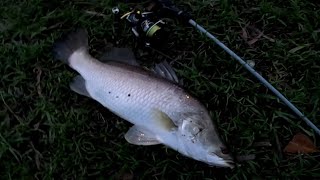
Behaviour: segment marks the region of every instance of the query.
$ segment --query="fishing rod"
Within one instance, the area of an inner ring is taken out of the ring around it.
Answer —
[[[132,31],[135,35],[137,37],[144,39],[146,45],[149,46],[158,43],[160,39],[165,39],[167,33],[164,29],[165,22],[158,17],[175,17],[184,23],[189,24],[197,29],[201,33],[205,35],[216,43],[220,47],[228,53],[232,57],[236,60],[266,87],[270,90],[286,105],[299,117],[319,135],[320,135],[320,129],[315,125],[297,108],[283,95],[275,88],[262,76],[240,57],[219,40],[213,35],[191,18],[190,14],[177,8],[170,0],[154,0],[155,3],[153,7],[149,8],[149,11],[145,12],[142,11],[141,8],[137,8],[123,15],[121,19],[125,18],[131,23],[132,27]],[[158,11],[157,16],[154,14],[155,9]],[[158,20],[154,19],[158,18]]]

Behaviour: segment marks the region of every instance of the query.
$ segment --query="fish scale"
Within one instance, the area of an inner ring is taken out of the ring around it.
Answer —
[[[79,30],[68,35],[66,39],[62,39],[55,42],[54,49],[56,57],[66,63],[72,68],[80,74],[74,80],[70,85],[72,90],[95,100],[101,104],[116,115],[129,122],[133,125],[125,135],[126,140],[131,144],[140,145],[150,145],[163,144],[173,149],[190,158],[206,163],[211,166],[228,167],[233,168],[233,159],[230,154],[224,153],[226,148],[220,139],[215,127],[206,108],[199,101],[177,85],[169,77],[162,77],[154,72],[146,70],[133,64],[139,63],[133,63],[115,62],[111,60],[104,62],[99,61],[91,56],[88,51],[88,38],[85,30]],[[168,65],[161,66],[168,68]]]
[[[151,114],[147,114],[147,108],[156,107],[161,108],[161,93],[153,94],[152,91],[146,91],[148,88],[148,84],[147,87],[140,86],[139,89],[128,88],[128,83],[135,83],[134,81],[128,82],[128,80],[124,81],[125,79],[122,74],[118,75],[123,77],[114,79],[120,79],[117,81],[108,81],[109,78],[105,78],[103,87],[100,80],[89,82],[88,91],[93,98],[97,100],[106,107],[112,107],[109,109],[124,118],[135,124],[147,123],[145,122],[140,123],[136,121],[146,120],[147,122],[147,118],[151,118]],[[80,74],[87,74],[89,73],[81,72],[80,70]],[[105,69],[109,69],[105,66],[109,65],[104,65]],[[112,72],[112,68],[108,71]],[[85,75],[83,78],[87,80]],[[130,93],[130,97],[126,96]],[[111,94],[108,93],[111,92]]]

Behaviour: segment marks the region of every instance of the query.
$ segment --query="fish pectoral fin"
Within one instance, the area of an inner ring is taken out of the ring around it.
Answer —
[[[165,60],[159,63],[155,64],[154,68],[152,70],[155,74],[160,75],[160,76],[169,80],[175,83],[179,84],[179,80],[175,72],[170,64]]]
[[[133,126],[132,126],[124,136],[127,142],[131,144],[138,145],[144,145],[144,146],[161,144],[153,134],[147,130],[143,129],[142,128],[135,125]]]
[[[77,75],[70,84],[69,87],[70,85],[71,90],[72,90],[77,93],[88,97],[91,97],[86,88],[85,84],[85,80],[81,75]]]
[[[160,110],[156,109],[154,109],[153,114],[153,118],[156,122],[154,123],[157,124],[159,128],[163,129],[161,130],[169,131],[176,130],[177,128],[177,127],[171,118],[165,113]]]
[[[139,66],[139,63],[138,63],[132,50],[128,48],[124,48],[110,47],[112,48],[101,56],[100,61],[105,62],[112,61],[119,62],[131,65],[138,66]]]

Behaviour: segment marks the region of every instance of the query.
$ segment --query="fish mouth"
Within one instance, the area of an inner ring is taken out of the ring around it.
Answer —
[[[217,157],[221,158],[220,162],[218,166],[222,167],[229,168],[233,169],[235,167],[235,163],[232,157],[233,156],[227,155],[229,154],[214,153]]]
[[[223,159],[219,162],[221,163],[208,164],[212,167],[217,167],[228,168],[233,169],[235,168],[235,164],[233,160],[225,160]]]
[[[228,167],[232,169],[236,168],[235,167],[235,164],[233,160],[226,160],[228,161],[224,161],[225,166],[223,167]]]

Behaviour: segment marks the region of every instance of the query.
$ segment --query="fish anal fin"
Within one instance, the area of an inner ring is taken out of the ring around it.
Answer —
[[[148,146],[151,145],[156,145],[161,144],[161,142],[157,140],[157,138],[150,132],[149,131],[135,125],[133,126],[132,126],[124,136],[127,142],[131,144],[138,145]]]

